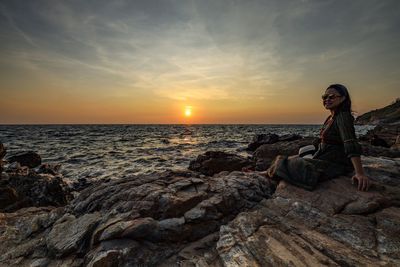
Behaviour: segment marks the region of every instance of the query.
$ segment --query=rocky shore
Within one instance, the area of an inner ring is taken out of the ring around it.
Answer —
[[[366,171],[372,180],[372,186],[368,192],[360,192],[351,182],[351,174],[320,183],[314,191],[310,192],[283,182],[275,185],[257,171],[265,170],[277,154],[295,155],[300,147],[313,143],[316,139],[297,136],[279,136],[272,133],[255,137],[248,149],[253,154],[247,158],[218,151],[209,151],[190,163],[187,169],[133,176],[89,184],[83,181],[74,185],[67,184],[59,173],[57,165],[42,164],[39,155],[31,153],[6,158],[9,164],[4,168],[3,160],[6,156],[6,149],[0,142],[0,266],[245,266],[400,266],[400,151],[395,140],[388,148],[371,144],[371,134],[361,138],[364,153],[362,160]],[[397,132],[384,132],[389,137]],[[256,171],[246,172],[243,168]]]

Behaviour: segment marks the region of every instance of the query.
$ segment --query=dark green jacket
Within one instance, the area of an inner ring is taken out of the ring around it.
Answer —
[[[350,112],[339,112],[332,117],[329,115],[322,128],[320,134],[320,138],[321,142],[315,155],[314,158],[342,164],[351,165],[350,157],[360,156],[362,152],[361,147],[358,142],[355,134],[354,123],[354,119]]]

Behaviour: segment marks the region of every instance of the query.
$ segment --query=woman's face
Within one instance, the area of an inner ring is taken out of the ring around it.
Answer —
[[[337,108],[345,99],[345,96],[341,96],[334,88],[329,88],[324,92],[326,93],[322,96],[323,102],[323,104],[326,109],[333,110]]]

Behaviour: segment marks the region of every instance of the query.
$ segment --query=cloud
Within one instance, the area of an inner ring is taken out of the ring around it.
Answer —
[[[397,13],[399,1],[354,1],[348,2],[326,1],[178,1],[7,1],[0,5],[1,19],[7,26],[0,29],[1,68],[13,65],[15,72],[29,71],[67,87],[75,87],[108,95],[126,90],[126,95],[145,91],[155,97],[178,99],[259,99],[284,94],[289,90],[303,90],[310,84],[321,84],[341,77],[345,80],[361,79],[368,73],[367,79],[384,80],[389,89],[399,81],[393,74],[398,72],[398,45],[400,20]]]

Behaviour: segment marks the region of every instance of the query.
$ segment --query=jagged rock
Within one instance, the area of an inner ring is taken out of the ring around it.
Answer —
[[[190,162],[189,169],[195,171],[197,171],[203,174],[211,176],[222,171],[238,171],[242,170],[242,168],[246,167],[250,167],[255,164],[250,160],[233,154],[226,153],[221,151],[207,151],[206,153],[198,156],[196,160]]]
[[[39,247],[24,254],[20,263],[27,265],[38,259],[49,259],[51,264],[64,264],[64,258],[75,264],[82,262],[91,266],[99,264],[140,265],[157,265],[178,254],[191,243],[218,231],[219,227],[229,221],[240,211],[250,209],[260,201],[270,196],[273,191],[267,179],[257,173],[225,172],[210,177],[190,172],[166,172],[128,177],[120,180],[113,180],[100,185],[94,185],[82,191],[79,196],[68,205],[62,208],[64,216],[51,221],[48,226],[19,239],[18,243],[38,243]],[[9,265],[15,262],[20,255],[13,256],[9,254],[7,258],[0,258],[0,265]],[[10,244],[14,237],[7,234],[9,249],[14,250]],[[8,232],[6,223],[2,232]],[[0,241],[0,249],[6,250],[3,246]],[[198,214],[195,216],[186,216],[189,214]],[[24,219],[29,222],[29,217]]]
[[[267,134],[259,134],[254,137],[252,143],[249,144],[247,148],[248,151],[254,151],[259,147],[262,145],[267,144],[271,144],[275,143],[279,141],[279,137],[277,134],[269,133]]]
[[[61,164],[52,164],[47,163],[40,165],[37,171],[37,173],[44,174],[48,174],[55,175],[59,174],[59,172],[61,168]]]
[[[86,249],[82,246],[88,245],[88,237],[90,237],[93,230],[96,225],[100,220],[100,213],[92,213],[90,214],[85,214],[77,219],[74,215],[64,216],[57,221],[49,233],[46,238],[46,242],[50,255],[53,255],[57,257],[62,257],[72,253],[79,250],[83,251]]]
[[[400,134],[400,124],[398,121],[397,123],[387,124],[382,124],[378,125],[374,128],[373,129],[368,131],[364,136],[360,137],[360,138],[369,142],[373,145],[377,145],[385,147],[389,147],[393,146],[396,142],[397,139]]]
[[[50,266],[172,266],[177,265],[222,266],[331,265],[351,266],[358,265],[399,265],[400,185],[400,159],[363,157],[366,173],[375,181],[368,192],[357,191],[356,186],[351,184],[351,175],[324,182],[312,192],[281,182],[273,195],[274,188],[265,177],[256,173],[232,172],[222,172],[210,177],[193,172],[173,171],[128,177],[93,185],[80,192],[79,196],[66,206],[59,208],[38,208],[22,209],[15,213],[0,213],[0,265],[23,266],[46,264]]]
[[[60,176],[56,176],[41,174],[30,173],[29,170],[22,173],[21,170],[25,170],[25,168],[19,168],[16,172],[7,174],[7,178],[3,177],[0,181],[0,192],[4,193],[0,197],[3,201],[0,202],[0,211],[11,212],[23,207],[36,206],[61,206],[66,205],[69,200],[72,199],[72,195],[71,195],[67,185]]]
[[[293,141],[298,140],[303,138],[303,137],[297,134],[287,134],[285,135],[279,136],[279,142],[286,141]]]
[[[7,159],[7,161],[11,163],[13,162],[17,162],[21,164],[21,166],[26,166],[29,168],[34,168],[40,165],[41,163],[41,159],[40,155],[35,152],[29,151],[31,152],[26,152],[12,156]]]
[[[270,165],[274,158],[279,155],[286,155],[288,156],[293,155],[297,155],[300,148],[307,145],[313,144],[316,138],[312,137],[304,137],[306,138],[299,139],[292,141],[284,141],[271,144],[265,144],[260,146],[254,153],[254,157],[256,161],[256,170],[261,171],[266,170]]]
[[[47,249],[45,239],[48,232],[48,228],[62,215],[64,209],[60,208],[56,209],[47,207],[31,207],[21,209],[13,213],[0,213],[0,266],[29,266],[29,264],[22,262],[30,257],[32,257],[28,262],[33,264],[38,258],[46,258],[47,254]]]
[[[272,199],[264,200],[250,212],[244,212],[240,214],[226,226],[222,226],[220,230],[220,238],[216,246],[224,266],[318,266],[325,265],[352,266],[367,265],[376,266],[387,265],[394,266],[400,264],[399,250],[400,246],[399,230],[400,220],[400,190],[396,187],[389,186],[382,184],[379,175],[388,176],[386,171],[393,166],[399,166],[399,160],[388,160],[380,162],[374,167],[375,173],[371,173],[372,164],[366,170],[375,183],[368,192],[356,191],[356,185],[352,185],[350,177],[340,177],[320,184],[315,191],[310,192],[283,182],[280,183]],[[392,170],[398,177],[392,179],[400,179],[400,169]],[[367,161],[372,162],[377,159],[362,157]]]
[[[362,154],[366,156],[381,157],[385,157],[396,158],[400,157],[400,149],[392,148],[387,148],[379,146],[374,146],[368,143],[364,142],[360,142],[360,143],[362,147]]]

